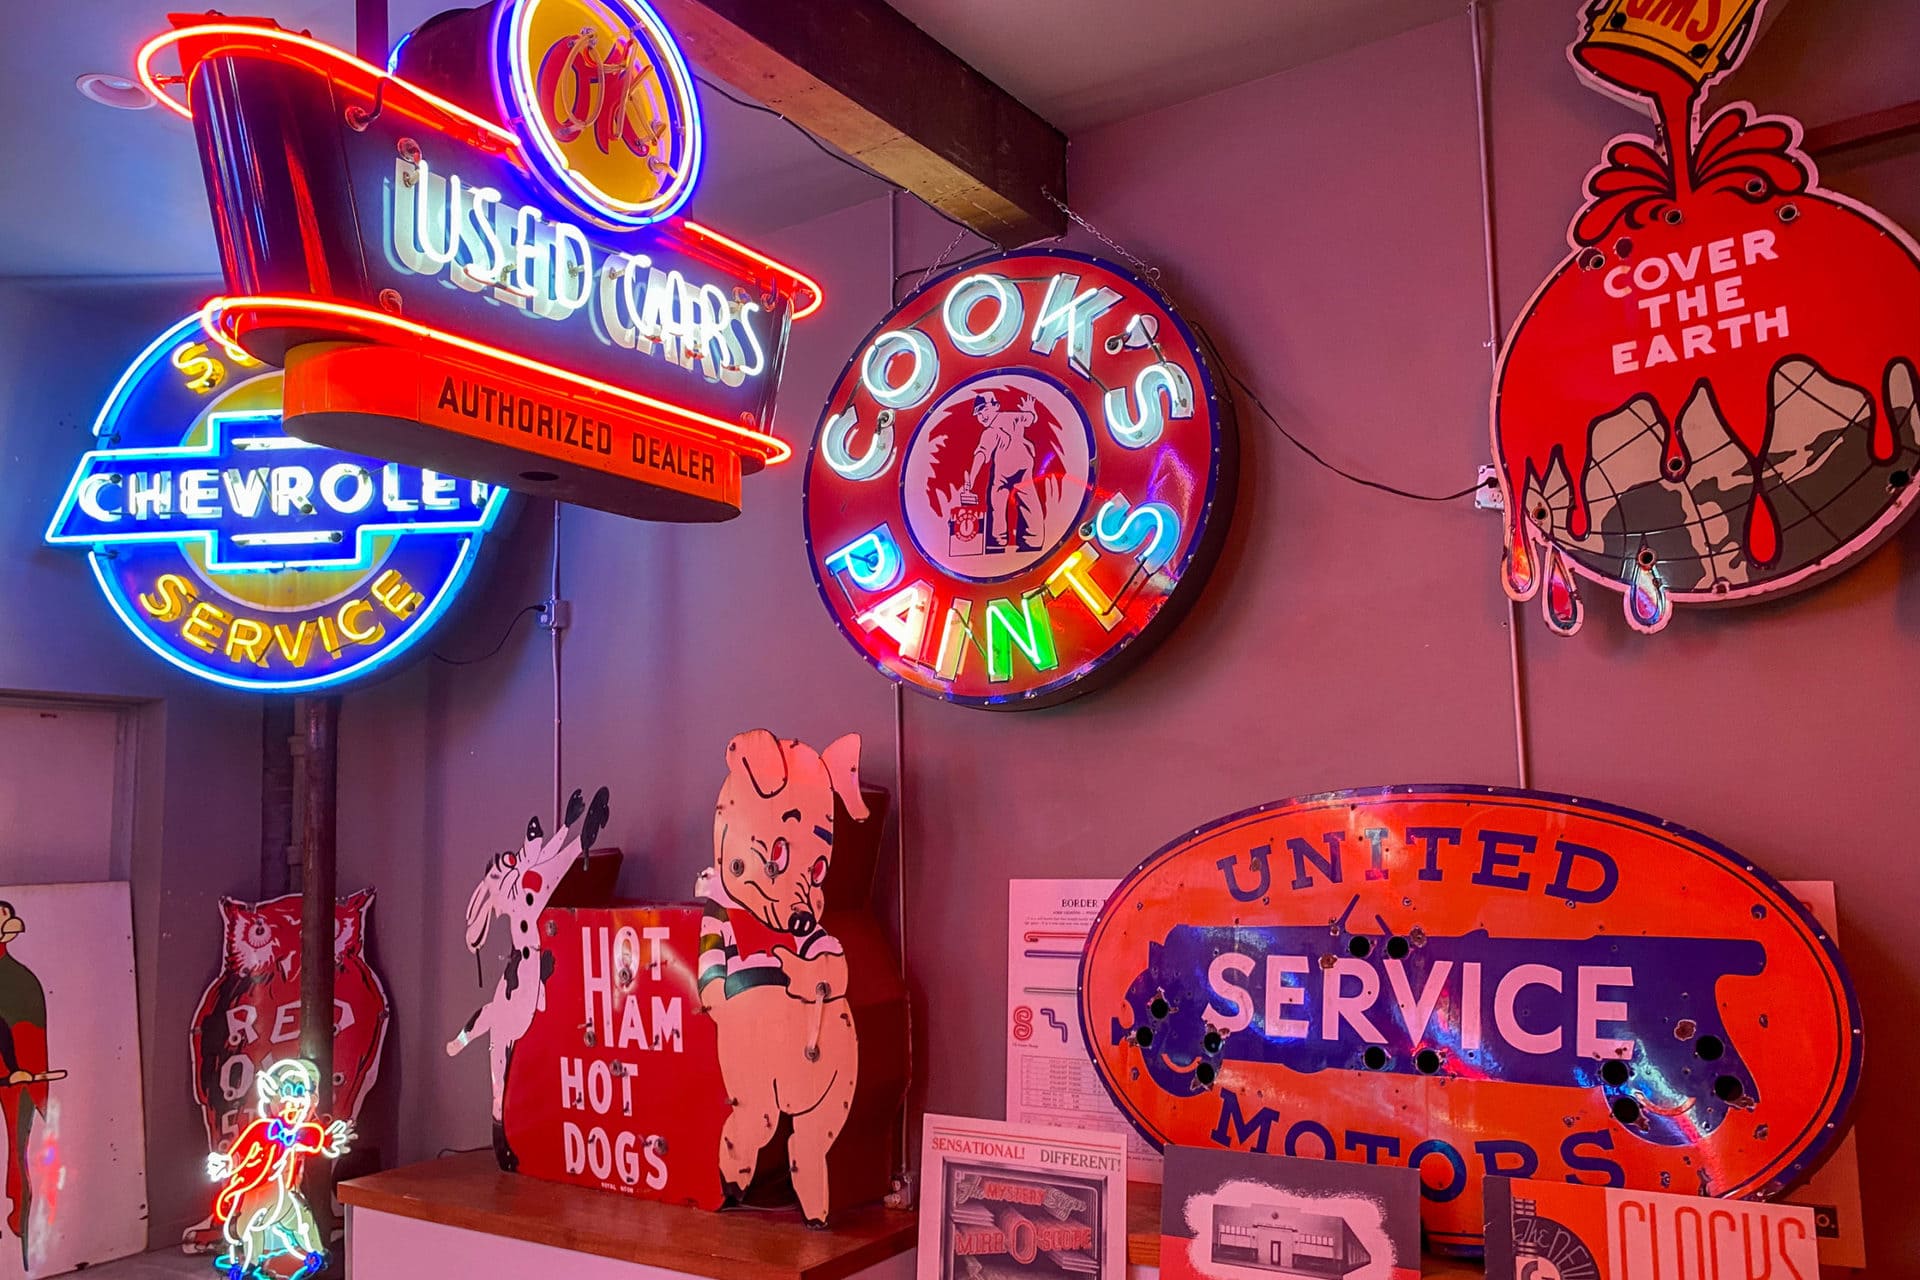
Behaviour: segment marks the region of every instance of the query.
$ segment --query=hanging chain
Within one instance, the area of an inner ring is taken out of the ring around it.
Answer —
[[[968,233],[968,229],[962,226],[936,260],[927,267],[914,286],[915,293],[924,288],[936,271],[946,262]]]
[[[1144,261],[1125,246],[1107,235],[1067,205],[1068,204],[1043,186],[1042,194],[1070,220],[1129,263],[1150,283],[1157,285],[1161,276],[1161,269]]]

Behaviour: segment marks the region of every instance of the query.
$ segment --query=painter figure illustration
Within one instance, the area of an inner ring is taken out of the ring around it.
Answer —
[[[535,924],[567,873],[593,846],[609,817],[609,792],[602,786],[588,804],[576,789],[568,801],[559,831],[546,837],[537,816],[529,819],[522,848],[495,854],[470,900],[466,914],[466,945],[477,957],[497,918],[506,921],[511,951],[489,1002],[477,1010],[445,1048],[449,1057],[456,1056],[477,1038],[488,1038],[491,1075],[493,1132],[496,1155],[503,1169],[512,1170],[517,1164],[506,1141],[502,1105],[506,1076],[514,1043],[526,1032],[537,1010],[544,1007],[544,984],[552,971],[552,957],[542,950]]]
[[[286,1059],[270,1064],[256,1076],[256,1118],[244,1129],[227,1152],[208,1155],[208,1175],[222,1186],[215,1199],[214,1216],[221,1224],[227,1251],[215,1258],[215,1269],[233,1280],[282,1280],[314,1274],[326,1263],[325,1240],[299,1188],[307,1157],[336,1158],[346,1152],[354,1136],[353,1126],[346,1120],[324,1120],[315,1116],[319,1071],[305,1059]]]
[[[0,901],[0,1114],[4,1114],[7,1154],[5,1188],[8,1205],[5,1228],[19,1240],[23,1266],[31,1267],[29,1238],[33,1192],[28,1154],[36,1118],[47,1114],[51,1082],[64,1078],[66,1070],[49,1070],[45,994],[38,977],[8,949],[27,927],[10,904]]]
[[[1038,550],[1037,542],[1044,526],[1044,514],[1035,475],[1039,459],[1028,431],[1038,423],[1039,410],[1033,395],[1024,395],[1014,409],[1003,408],[992,391],[977,394],[972,413],[981,427],[981,436],[970,465],[966,484],[959,496],[963,505],[977,505],[978,486],[985,479],[993,501],[988,510],[987,542],[990,550],[1001,550],[1011,545],[1021,551]],[[1005,512],[999,520],[993,519],[996,507]]]
[[[715,812],[714,861],[698,878],[695,892],[704,902],[700,961],[700,1001],[716,1023],[720,1065],[731,1108],[718,1155],[729,1198],[742,1197],[783,1114],[792,1118],[788,1152],[794,1190],[809,1224],[824,1225],[830,1206],[826,1155],[846,1125],[857,1083],[858,1041],[847,996],[848,968],[842,945],[824,928],[825,887],[832,861],[836,797],[855,822],[868,816],[858,781],[859,736],[845,735],[821,752],[761,729],[737,735],[727,746],[727,773]]]

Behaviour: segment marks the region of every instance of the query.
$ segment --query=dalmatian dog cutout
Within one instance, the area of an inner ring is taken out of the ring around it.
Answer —
[[[718,1162],[729,1199],[739,1200],[754,1177],[760,1153],[772,1138],[783,1114],[792,1119],[788,1150],[793,1187],[809,1225],[823,1226],[830,1208],[827,1154],[847,1125],[858,1076],[858,1044],[847,993],[848,965],[841,944],[824,928],[825,888],[832,861],[836,798],[856,822],[869,816],[858,781],[859,736],[845,735],[822,751],[755,729],[732,738],[726,753],[728,771],[715,812],[713,865],[701,872],[695,889],[704,906],[698,979],[702,1007],[715,1021],[720,1068],[732,1110],[723,1130]]]
[[[568,801],[560,830],[546,837],[537,816],[529,820],[522,849],[495,854],[470,900],[466,913],[466,946],[477,956],[498,917],[507,922],[511,951],[489,1002],[478,1010],[445,1048],[450,1058],[484,1035],[488,1040],[491,1071],[493,1138],[501,1168],[511,1170],[518,1164],[506,1142],[502,1106],[507,1069],[515,1042],[527,1031],[537,1010],[545,1007],[544,984],[552,972],[553,957],[541,947],[536,922],[569,870],[591,849],[609,817],[609,792],[602,786],[588,805],[577,789]]]

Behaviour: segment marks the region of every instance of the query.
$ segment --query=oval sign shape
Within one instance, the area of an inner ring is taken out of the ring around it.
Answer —
[[[1707,838],[1632,810],[1569,797],[1481,787],[1407,786],[1321,795],[1252,809],[1198,829],[1152,856],[1116,888],[1090,933],[1081,971],[1081,1025],[1104,1084],[1148,1141],[1416,1166],[1423,1176],[1423,1222],[1436,1246],[1474,1247],[1482,1237],[1481,1180],[1489,1174],[1724,1196],[1772,1196],[1812,1169],[1838,1136],[1862,1063],[1859,1009],[1834,945],[1801,903],[1752,863]]]
[[[827,401],[808,461],[803,496],[809,562],[829,613],[857,651],[889,677],[929,696],[981,709],[1016,710],[1052,705],[1087,691],[1144,653],[1198,594],[1224,540],[1235,485],[1237,448],[1229,402],[1217,393],[1204,344],[1149,281],[1114,263],[1063,250],[1026,249],[968,262],[918,288],[861,342]]]
[[[702,162],[703,132],[692,76],[668,28],[646,0],[503,0],[495,18],[496,94],[503,115],[528,144],[525,155],[553,194],[580,216],[609,227],[626,228],[658,222],[679,210],[692,195]]]

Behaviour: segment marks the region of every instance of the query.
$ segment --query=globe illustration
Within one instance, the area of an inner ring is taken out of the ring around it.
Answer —
[[[1675,598],[1713,599],[1815,571],[1881,526],[1912,497],[1910,483],[1920,476],[1920,379],[1905,359],[1889,366],[1886,391],[1896,446],[1892,460],[1878,463],[1872,457],[1873,398],[1866,389],[1831,379],[1808,359],[1783,360],[1772,374],[1773,426],[1757,469],[1727,429],[1708,384],[1702,383],[1683,407],[1678,424],[1664,423],[1651,397],[1640,397],[1592,426],[1591,461],[1582,480],[1589,513],[1588,536],[1576,539],[1569,528],[1575,489],[1557,458],[1544,479],[1530,481],[1525,497],[1527,514],[1576,564],[1600,578],[1628,584],[1637,566],[1652,571]],[[1747,553],[1746,533],[1755,515],[1756,489],[1780,532],[1780,552],[1769,566],[1757,564]],[[1675,426],[1687,452],[1683,461],[1669,447]]]

